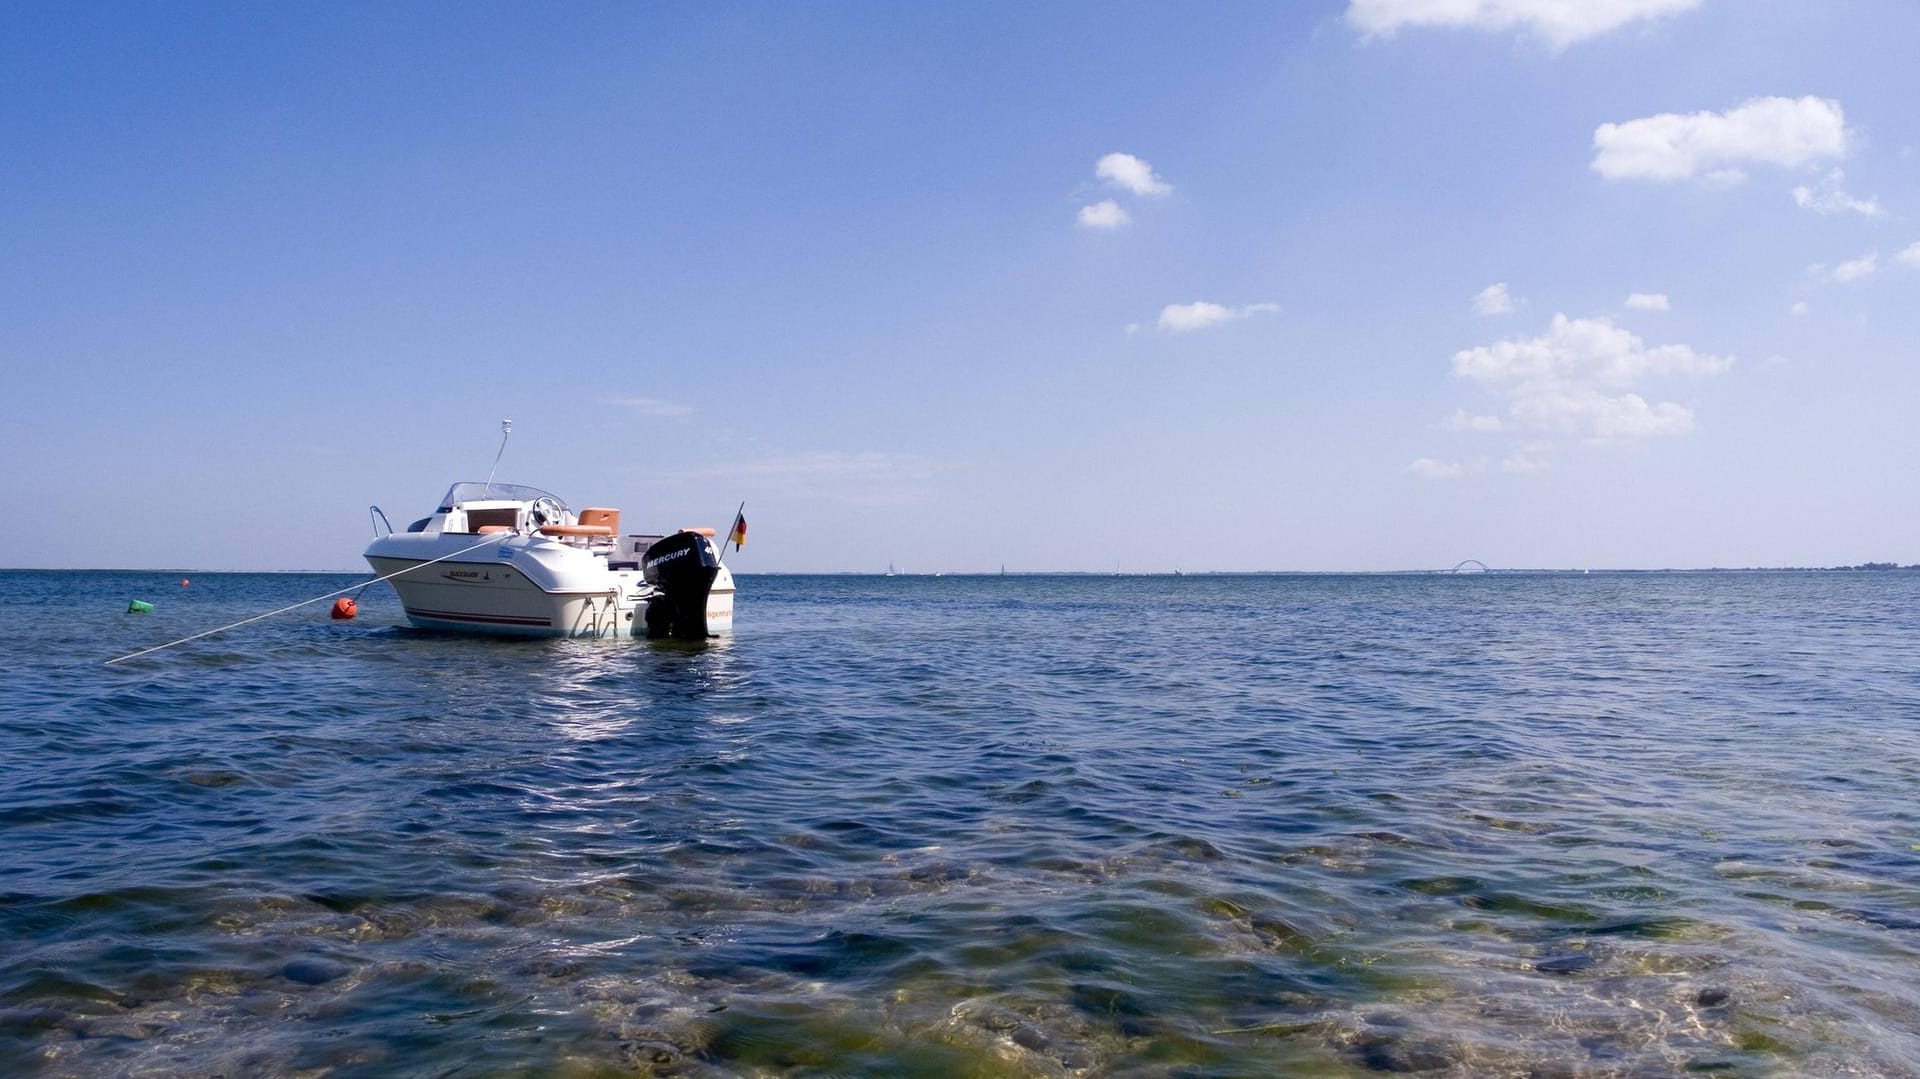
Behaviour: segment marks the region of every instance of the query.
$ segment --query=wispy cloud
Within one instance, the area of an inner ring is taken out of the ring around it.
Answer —
[[[1171,194],[1174,188],[1155,172],[1148,162],[1131,154],[1117,152],[1104,155],[1096,164],[1096,176],[1107,184],[1124,189],[1137,196],[1158,197]]]
[[[605,399],[604,403],[626,409],[637,415],[655,417],[683,417],[691,414],[695,411],[691,406],[647,397],[635,396],[618,396]]]
[[[1666,311],[1670,310],[1669,298],[1663,293],[1636,293],[1629,294],[1625,301],[1625,307],[1635,310]]]
[[[1839,283],[1851,283],[1864,280],[1876,274],[1879,269],[1878,252],[1868,254],[1856,259],[1845,261],[1835,266],[1831,272],[1831,279]]]
[[[1895,267],[1920,268],[1920,242],[1915,242],[1892,256],[1884,264],[1876,250],[1831,266],[1823,263],[1816,263],[1806,268],[1806,276],[1817,282],[1829,284],[1859,284]]]
[[[1700,0],[1351,0],[1345,16],[1348,24],[1369,35],[1388,36],[1406,27],[1434,27],[1523,32],[1540,37],[1557,49],[1607,33],[1632,22],[1672,15],[1694,8]]]
[[[1815,186],[1800,185],[1792,189],[1792,196],[1797,206],[1824,215],[1852,212],[1869,217],[1883,217],[1886,212],[1876,198],[1859,199],[1844,191],[1844,176],[1842,170],[1833,169]]]
[[[1509,313],[1515,309],[1515,300],[1505,282],[1489,285],[1474,296],[1472,306],[1475,313],[1484,316],[1490,316]]]
[[[1428,479],[1456,479],[1466,475],[1469,466],[1457,461],[1446,461],[1423,457],[1414,460],[1407,467],[1406,471],[1416,476]]]
[[[785,496],[814,497],[861,505],[891,505],[922,500],[930,494],[933,480],[956,466],[939,463],[920,455],[872,451],[839,451],[827,450],[765,455],[661,472],[664,478],[681,481],[722,481],[740,486],[743,492],[770,491]]]
[[[1501,431],[1503,424],[1499,417],[1493,415],[1471,414],[1463,409],[1458,409],[1442,423],[1444,429],[1455,431],[1467,431],[1489,433]]]
[[[1843,111],[1838,101],[1808,96],[1796,99],[1781,97],[1754,98],[1726,112],[1664,113],[1624,122],[1601,124],[1594,133],[1592,169],[1607,178],[1671,182],[1701,177],[1713,182],[1736,182],[1743,176],[1740,166],[1762,163],[1796,168],[1823,160],[1844,157],[1850,147]]]
[[[1830,266],[1824,263],[1815,263],[1806,268],[1806,276],[1817,282],[1828,284],[1859,284],[1878,274],[1882,268],[1878,252],[1869,252],[1858,257]]]
[[[1256,314],[1279,312],[1279,304],[1264,302],[1232,307],[1206,301],[1196,301],[1188,304],[1169,304],[1160,311],[1157,326],[1162,332],[1183,333],[1205,328]]]
[[[1551,466],[1542,446],[1528,446],[1503,457],[1500,467],[1504,473],[1520,475],[1535,474],[1549,470]]]
[[[1078,224],[1083,227],[1097,229],[1114,229],[1131,222],[1131,216],[1112,199],[1081,207],[1078,213]]]

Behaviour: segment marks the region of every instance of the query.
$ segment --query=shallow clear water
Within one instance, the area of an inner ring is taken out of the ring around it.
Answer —
[[[0,1074],[600,1075],[1357,1075],[1396,1070],[1452,1075],[1920,1075],[1920,573],[1391,577],[743,577],[737,637],[705,648],[629,642],[507,642],[412,633],[384,586],[367,593],[358,622],[332,624],[318,606],[111,668],[100,660],[351,583],[349,576],[133,574],[2,573],[0,595]]]

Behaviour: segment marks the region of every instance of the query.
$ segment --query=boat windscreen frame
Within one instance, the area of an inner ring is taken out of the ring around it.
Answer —
[[[505,500],[510,501],[537,502],[542,499],[549,499],[570,514],[570,509],[562,499],[546,491],[524,485],[496,482],[461,481],[453,484],[439,504],[437,512],[448,513],[455,505],[464,502]]]

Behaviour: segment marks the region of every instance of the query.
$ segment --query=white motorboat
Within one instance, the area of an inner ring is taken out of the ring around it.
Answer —
[[[522,636],[703,638],[731,632],[735,586],[709,528],[682,529],[670,534],[620,534],[620,510],[596,507],[575,511],[546,491],[515,484],[455,482],[432,515],[375,538],[364,555],[377,574],[390,579],[411,623],[420,628]]]

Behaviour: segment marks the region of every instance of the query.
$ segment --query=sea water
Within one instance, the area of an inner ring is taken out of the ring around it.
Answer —
[[[102,660],[353,583],[348,576],[80,573],[0,573],[0,1075],[900,1075],[1920,1075],[1920,572],[1164,577],[741,577],[737,636],[706,645],[633,641],[503,641],[412,632],[384,585],[367,592],[357,621],[328,621],[325,603],[112,667]]]

